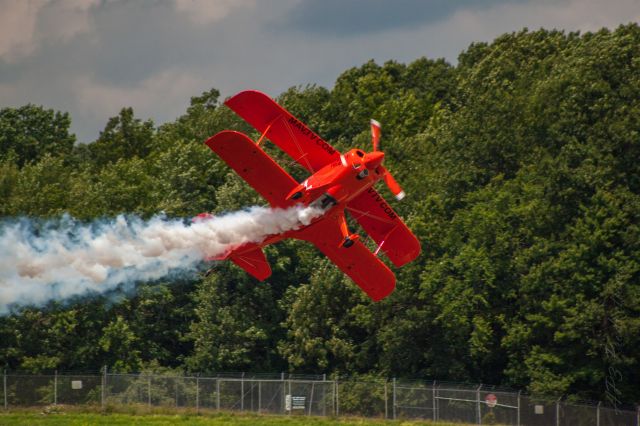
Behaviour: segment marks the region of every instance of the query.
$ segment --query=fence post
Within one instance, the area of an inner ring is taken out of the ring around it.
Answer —
[[[57,370],[54,370],[54,393],[53,404],[56,405],[57,405]]]
[[[151,407],[151,375],[149,372],[148,377],[148,407]]]
[[[199,414],[199,377],[200,373],[197,373],[196,376],[196,413]]]
[[[219,412],[220,410],[220,380],[219,376],[217,377],[216,378],[216,407]]]
[[[293,399],[291,388],[291,373],[289,373],[288,388],[288,393],[290,397],[291,403],[293,404]],[[289,415],[291,415],[293,411],[293,405],[292,405],[291,404],[291,408],[289,411]]]
[[[326,417],[326,391],[326,373],[323,373],[323,377],[322,394],[322,402],[323,400],[322,407],[322,415]]]
[[[7,371],[8,370],[4,369],[3,378],[3,387],[4,393],[3,391],[4,399],[4,409],[6,410],[8,409],[8,405],[7,386]]]
[[[559,426],[560,424],[560,404],[561,396],[556,402],[556,426]]]
[[[262,413],[261,412],[261,396],[262,398],[261,391],[261,383],[263,381],[259,379],[258,382],[258,414]]]
[[[596,426],[600,426],[600,411],[601,401],[599,401],[597,406],[596,413]]]
[[[636,426],[640,426],[640,405],[638,405],[637,408],[636,422]],[[5,392],[5,399],[6,397],[6,390]],[[5,402],[5,407],[6,405],[6,400]]]
[[[477,389],[476,392],[476,400],[477,424],[482,424],[481,417],[480,395],[480,391],[482,387],[482,384],[480,384]]]
[[[388,419],[388,382],[386,378],[385,377],[384,388],[385,407],[385,414],[384,418],[387,419]]]
[[[102,386],[101,393],[101,404],[103,411],[105,408],[106,400],[106,396],[107,376],[107,367],[106,364],[103,368]]]
[[[312,408],[314,393],[314,389],[316,381],[315,379],[311,381],[311,389],[309,401],[309,407],[308,416],[311,416],[312,414]]]
[[[284,372],[281,372],[281,380],[282,394],[282,398],[281,402],[282,412],[285,413],[286,409],[286,389],[284,380],[285,374]]]
[[[394,376],[393,381],[393,395],[392,399],[393,403],[392,409],[393,417],[394,421],[396,418],[396,379]]]
[[[437,421],[437,403],[436,384],[436,380],[434,380],[433,383],[432,391],[433,395],[432,401],[433,409],[433,420],[434,422]]]
[[[336,413],[336,417],[339,417],[339,380],[337,376],[335,382],[335,393]]]
[[[240,405],[241,411],[244,411],[244,378],[245,374],[246,373],[242,372],[241,379],[241,407]]]
[[[179,377],[180,376],[176,375],[172,378],[174,378],[174,382],[175,402],[175,407],[178,408],[179,406],[178,400],[179,398]],[[183,377],[184,379],[184,374]]]
[[[517,402],[517,426],[520,426],[521,407],[521,390],[518,391]]]

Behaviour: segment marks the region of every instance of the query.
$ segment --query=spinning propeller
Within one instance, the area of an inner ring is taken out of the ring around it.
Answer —
[[[384,181],[396,198],[396,199],[401,200],[404,198],[405,194],[401,187],[388,170],[380,164],[378,167],[382,173]],[[379,151],[379,145],[381,134],[381,124],[377,121],[371,118],[371,127],[373,151],[369,156],[381,157],[385,154]]]

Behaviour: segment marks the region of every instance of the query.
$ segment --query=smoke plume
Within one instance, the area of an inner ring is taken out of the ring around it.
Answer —
[[[147,221],[131,216],[119,216],[114,219],[97,221],[89,224],[80,222],[68,216],[46,222],[23,219],[0,222],[0,316],[9,313],[11,308],[29,305],[40,306],[52,300],[62,301],[69,298],[94,293],[104,293],[124,284],[156,280],[175,272],[195,272],[204,258],[222,256],[233,247],[249,242],[259,243],[269,236],[308,225],[312,219],[324,213],[318,208],[297,206],[287,209],[274,209],[258,207],[214,217],[204,218],[193,222],[157,216]]]

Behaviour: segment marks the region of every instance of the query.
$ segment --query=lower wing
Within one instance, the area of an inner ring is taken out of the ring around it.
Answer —
[[[340,227],[344,220],[344,214],[340,212],[329,216],[324,219],[320,220],[296,233],[295,237],[312,243],[356,283],[373,301],[378,301],[389,295],[395,289],[395,277],[392,271],[363,244],[357,240],[349,247],[343,247],[344,237]]]
[[[351,215],[356,220],[378,245],[378,250],[382,250],[398,268],[414,259],[420,254],[421,249],[420,242],[397,214],[393,210],[376,190],[371,187],[364,191],[348,203],[346,209]]]

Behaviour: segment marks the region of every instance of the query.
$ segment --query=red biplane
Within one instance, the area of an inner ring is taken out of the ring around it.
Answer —
[[[236,247],[224,256],[261,281],[271,276],[271,269],[261,248],[287,238],[294,238],[311,242],[343,271],[376,302],[391,293],[395,286],[395,275],[377,256],[380,251],[386,254],[393,264],[399,267],[415,259],[420,254],[420,243],[401,219],[372,186],[383,179],[397,198],[402,199],[404,192],[382,163],[385,154],[379,151],[380,125],[375,120],[371,120],[373,151],[366,153],[359,149],[354,149],[342,154],[266,95],[257,91],[243,91],[229,99],[224,103],[262,134],[256,143],[243,133],[228,130],[222,131],[207,140],[206,144],[258,192],[275,208],[287,208],[299,203],[307,206],[312,204],[321,206],[327,212],[304,227],[269,237],[259,244],[251,243]],[[312,174],[301,183],[297,182],[272,159],[260,146],[265,139],[270,140]],[[345,209],[354,218],[377,244],[377,249],[372,253],[359,239],[358,235],[350,233],[345,218]]]

